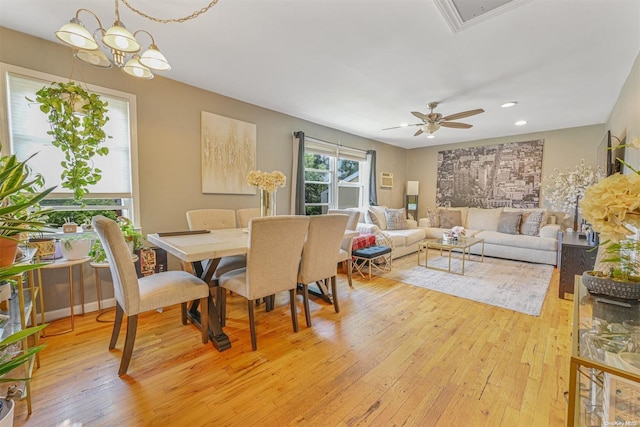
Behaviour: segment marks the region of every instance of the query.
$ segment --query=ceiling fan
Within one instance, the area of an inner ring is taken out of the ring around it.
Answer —
[[[472,127],[472,125],[464,123],[451,121],[483,113],[484,109],[476,109],[457,113],[446,116],[443,117],[441,113],[434,113],[434,109],[438,106],[439,102],[430,102],[427,107],[431,110],[429,114],[425,114],[418,112],[410,112],[416,117],[418,118],[423,122],[401,126],[398,126],[382,129],[387,130],[411,126],[420,126],[420,128],[413,136],[417,136],[423,133],[427,133],[432,134],[441,127],[457,128],[462,129],[467,129]]]

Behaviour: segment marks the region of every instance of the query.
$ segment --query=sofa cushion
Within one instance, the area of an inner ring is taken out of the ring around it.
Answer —
[[[419,242],[425,239],[426,233],[424,229],[420,228],[413,228],[415,229],[395,230],[391,231],[387,230],[384,234],[392,240],[395,247],[415,245]]]
[[[427,208],[427,218],[429,222],[429,227],[433,227],[438,228],[440,227],[439,213],[437,208]]]
[[[486,209],[473,207],[469,209],[466,224],[466,228],[496,231],[498,228],[500,216],[503,211],[503,208]]]
[[[385,209],[385,215],[387,230],[400,230],[407,229],[407,223],[405,207],[400,209]]]
[[[367,213],[367,218],[371,223],[376,225],[382,230],[386,230],[387,226],[385,212],[385,207],[381,206],[369,206]]]
[[[455,210],[441,209],[439,212],[440,228],[450,229],[455,226],[462,226],[461,212],[459,210]]]
[[[537,236],[539,232],[542,222],[544,215],[544,211],[532,211],[523,213],[524,224],[522,224],[521,229],[521,234],[532,236]]]
[[[531,249],[538,250],[557,251],[557,240],[553,238],[543,238],[535,236],[517,235],[506,234],[495,231],[481,231],[474,237],[484,239],[486,244],[500,245],[505,246]]]
[[[520,224],[522,217],[522,212],[503,212],[500,214],[499,221],[497,231],[502,233],[518,235],[520,228]]]

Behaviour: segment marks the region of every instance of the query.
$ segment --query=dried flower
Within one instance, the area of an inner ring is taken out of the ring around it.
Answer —
[[[247,183],[269,192],[273,192],[278,188],[286,186],[286,177],[283,173],[279,171],[265,172],[259,170],[255,170],[249,172],[246,179]]]
[[[543,192],[545,199],[553,210],[559,210],[567,213],[571,213],[575,211],[578,200],[583,197],[587,187],[596,183],[598,179],[598,174],[592,167],[585,164],[583,158],[573,170],[567,168],[567,172],[561,172],[555,169],[553,174],[547,178],[543,188]]]

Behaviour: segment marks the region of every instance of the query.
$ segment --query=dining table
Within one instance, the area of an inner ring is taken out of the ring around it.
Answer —
[[[211,286],[211,280],[221,258],[227,256],[247,254],[248,250],[248,229],[234,228],[232,229],[181,231],[147,234],[147,241],[163,249],[180,260],[183,269],[197,276],[210,285],[210,294],[208,299],[209,325],[209,336],[214,346],[219,351],[223,351],[231,347],[230,340],[223,330],[217,314],[216,303],[214,299],[215,288]],[[197,302],[193,302],[187,313],[188,319],[201,327],[200,316]]]
[[[249,250],[249,228],[232,228],[230,229],[204,230],[195,230],[155,233],[147,235],[147,241],[163,249],[180,260],[183,270],[192,273],[210,285],[210,294],[208,299],[209,325],[209,335],[213,344],[219,351],[223,351],[231,347],[230,340],[223,330],[219,318],[214,314],[220,312],[216,309],[215,288],[211,286],[211,280],[222,257],[229,256],[247,254]],[[309,289],[309,293],[318,297],[330,304],[334,304],[325,283],[317,282],[318,290]],[[201,326],[197,300],[191,304],[187,314],[188,318],[194,323]],[[348,239],[359,233],[346,229],[344,238]],[[273,301],[266,300],[268,310],[273,307]]]

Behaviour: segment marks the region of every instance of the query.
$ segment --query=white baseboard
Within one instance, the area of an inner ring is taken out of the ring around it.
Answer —
[[[52,311],[45,311],[45,322],[49,322],[65,318],[70,317],[71,313],[70,307]],[[95,312],[97,313],[98,309],[97,301],[93,301],[95,302],[85,303],[84,308],[85,314]],[[116,303],[115,298],[111,298],[102,301],[101,306],[103,309],[108,308],[115,307]],[[74,305],[74,316],[82,315],[82,304]],[[38,311],[36,319],[40,323],[40,313]]]

